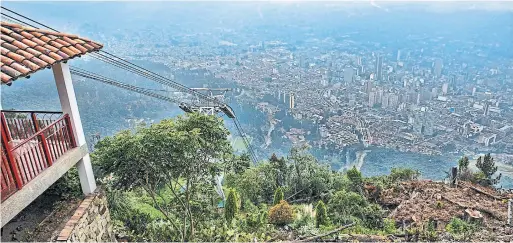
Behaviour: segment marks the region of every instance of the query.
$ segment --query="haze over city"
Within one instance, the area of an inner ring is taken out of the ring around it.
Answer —
[[[227,138],[235,157],[245,155],[255,164],[283,157],[293,162],[298,148],[304,149],[314,160],[335,174],[356,170],[364,177],[388,176],[397,167],[419,172],[415,178],[440,182],[457,178],[450,173],[482,170],[482,160],[493,158],[494,170],[489,174],[475,174],[471,183],[484,179],[493,190],[513,189],[513,3],[504,1],[310,1],[277,0],[273,1],[109,2],[3,2],[2,6],[44,24],[42,28],[68,33],[95,41],[105,53],[86,55],[81,52],[70,66],[87,148],[90,152],[105,155],[105,144],[126,128],[136,134],[141,128],[186,114],[199,113],[220,117],[229,131]],[[29,80],[18,76],[3,63],[14,63],[14,57],[2,61],[2,72],[15,79],[2,78],[1,100],[3,110],[61,111],[63,98],[54,80],[55,71],[42,69],[30,74]],[[11,45],[19,35],[6,35],[2,29],[2,56],[20,47]],[[12,31],[23,31],[14,24],[25,25],[11,12],[3,11],[2,19]],[[224,197],[222,186],[226,187],[226,177],[215,178],[218,193]],[[285,194],[292,197],[300,190],[288,188]],[[277,178],[274,189],[285,187]]]

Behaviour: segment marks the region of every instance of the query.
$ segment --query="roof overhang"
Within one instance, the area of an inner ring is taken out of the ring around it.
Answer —
[[[97,42],[75,35],[40,29],[33,28],[1,21],[1,37],[0,41],[1,57],[1,84],[9,84],[17,79],[21,77],[27,77],[29,75],[45,68],[49,68],[54,64],[72,59],[91,52],[98,51],[104,46]]]

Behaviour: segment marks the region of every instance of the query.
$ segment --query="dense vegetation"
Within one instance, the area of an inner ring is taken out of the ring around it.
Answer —
[[[419,172],[408,169],[393,169],[390,175],[366,178],[355,168],[342,173],[332,171],[329,166],[319,161],[309,154],[306,147],[293,148],[287,157],[278,158],[274,153],[269,159],[252,166],[248,155],[235,155],[227,140],[228,132],[218,117],[195,114],[189,114],[144,127],[139,127],[133,131],[123,131],[112,137],[105,138],[98,143],[92,156],[96,173],[107,193],[111,214],[118,234],[126,236],[135,241],[254,241],[287,240],[310,237],[332,231],[346,225],[353,226],[339,231],[345,233],[384,235],[407,233],[397,228],[395,222],[386,218],[388,210],[379,204],[376,193],[393,186],[402,181],[413,180],[419,178]],[[446,227],[449,233],[466,236],[475,228],[455,219]],[[479,166],[493,171],[494,166],[488,157]],[[491,172],[481,172],[484,180],[493,180]],[[468,162],[462,161],[459,170],[468,170]],[[428,227],[422,233],[429,240],[430,232]],[[371,192],[366,189],[367,184],[376,189]]]

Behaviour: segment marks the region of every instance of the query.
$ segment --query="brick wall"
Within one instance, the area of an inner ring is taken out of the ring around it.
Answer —
[[[82,202],[71,218],[60,232],[57,238],[57,242],[116,242],[112,229],[112,225],[110,219],[110,214],[108,208],[106,196],[103,191],[98,190],[87,196]]]

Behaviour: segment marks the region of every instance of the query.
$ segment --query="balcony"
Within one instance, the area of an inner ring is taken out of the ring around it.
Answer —
[[[3,202],[41,174],[44,171],[58,162],[60,157],[70,150],[77,147],[75,141],[69,116],[60,112],[11,111],[1,111],[1,118],[2,147],[1,152],[1,201]]]

